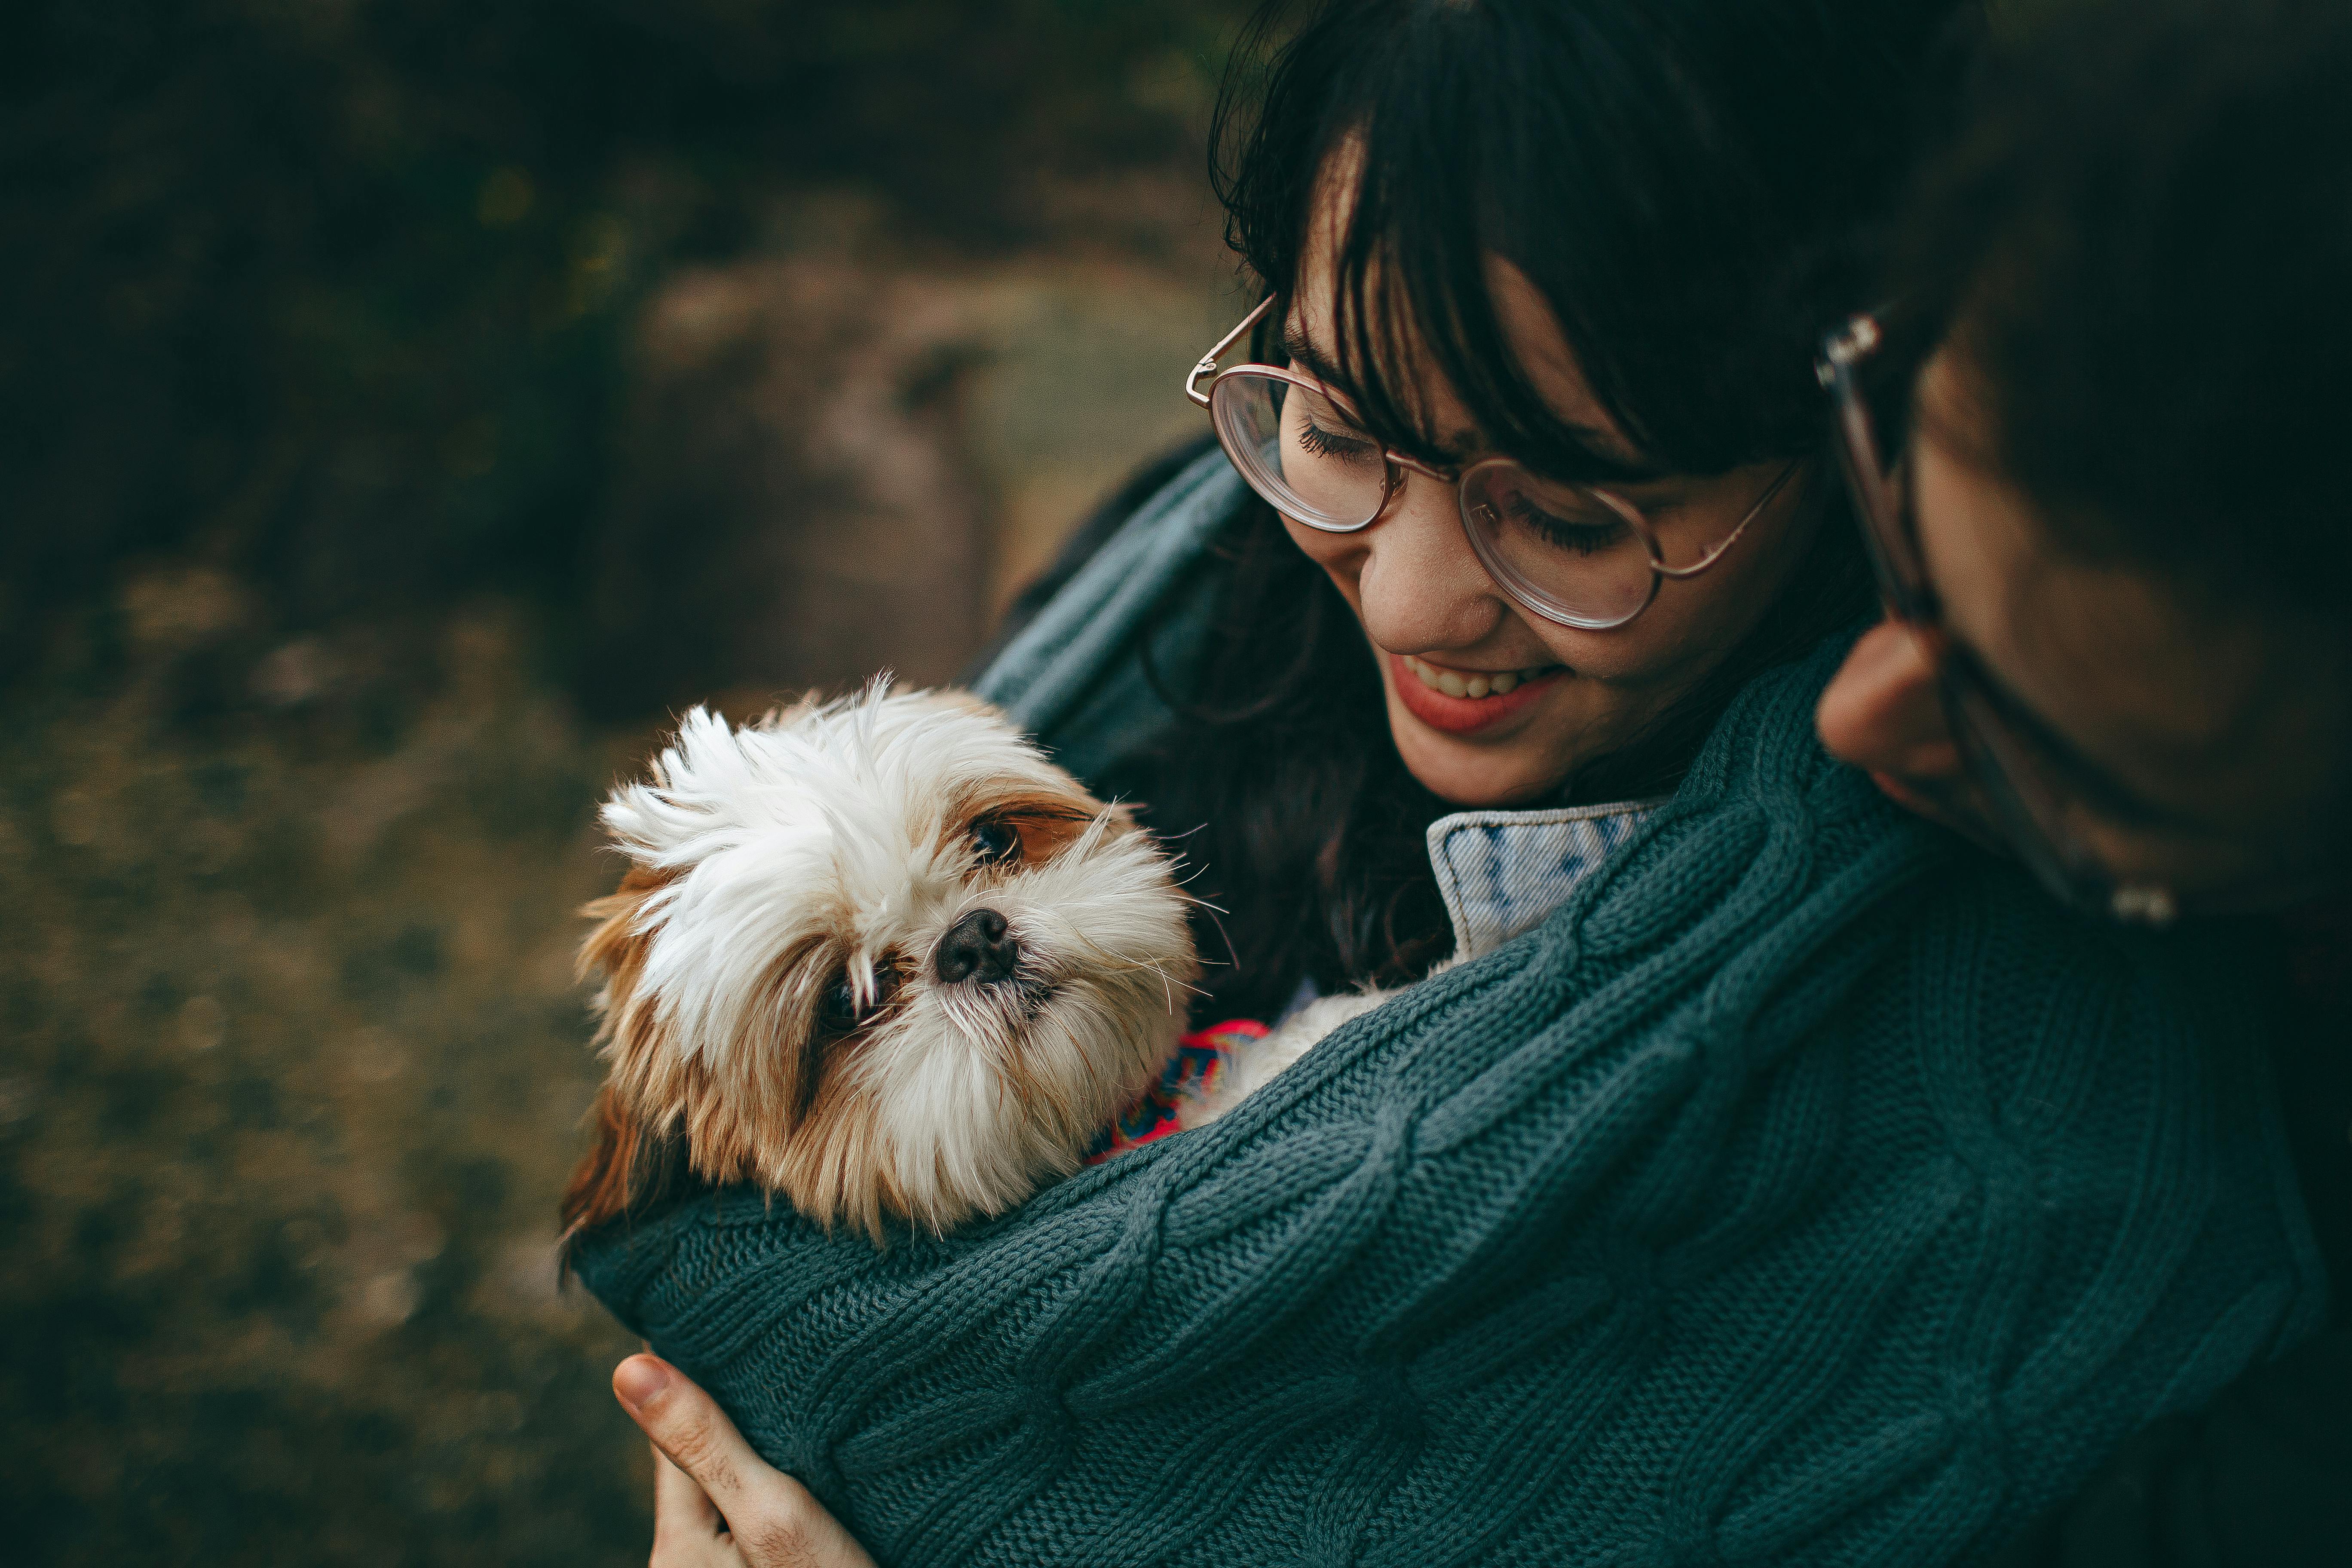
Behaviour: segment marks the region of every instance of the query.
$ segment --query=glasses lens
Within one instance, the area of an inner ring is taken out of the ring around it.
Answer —
[[[1512,461],[1497,460],[1474,467],[1462,480],[1462,511],[1472,542],[1491,574],[1537,611],[1572,627],[1601,629],[1624,624],[1641,612],[1654,595],[1656,583],[1649,544],[1632,510],[1592,489],[1540,479]]]
[[[1919,619],[1926,610],[1920,572],[1909,538],[1907,481],[1899,465],[1889,471],[1879,433],[1884,427],[1849,374],[1840,379],[1836,402],[1837,449],[1848,490],[1862,522],[1867,550],[1884,598],[1895,614],[1905,619]]]
[[[1227,455],[1251,487],[1283,513],[1310,527],[1330,531],[1352,531],[1368,524],[1379,513],[1387,491],[1387,465],[1382,447],[1332,398],[1282,378],[1238,371],[1217,379],[1211,395],[1213,422]]]

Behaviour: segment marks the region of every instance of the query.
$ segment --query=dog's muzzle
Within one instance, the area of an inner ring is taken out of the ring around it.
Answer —
[[[1004,916],[992,909],[979,909],[960,918],[938,943],[933,959],[934,969],[940,981],[952,984],[971,980],[985,985],[1013,980],[1020,965],[1020,949]]]

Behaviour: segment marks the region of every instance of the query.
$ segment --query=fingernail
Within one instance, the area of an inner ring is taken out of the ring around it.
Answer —
[[[615,1370],[613,1381],[616,1396],[633,1410],[639,1409],[658,1396],[669,1384],[672,1373],[664,1363],[653,1356],[641,1354],[625,1359]]]

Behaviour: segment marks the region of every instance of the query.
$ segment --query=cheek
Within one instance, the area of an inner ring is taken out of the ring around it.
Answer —
[[[1282,519],[1286,534],[1300,552],[1325,570],[1351,603],[1360,607],[1360,579],[1366,557],[1366,542],[1363,535],[1339,535],[1314,530],[1286,518]]]
[[[1612,637],[1622,638],[1631,658],[1664,679],[1688,680],[1714,667],[1759,625],[1787,589],[1792,572],[1805,556],[1822,521],[1811,481],[1800,476],[1706,571],[1692,578],[1662,580],[1648,611]],[[1745,469],[1725,481],[1702,526],[1693,525],[1686,539],[1669,536],[1665,542],[1669,560],[1697,556],[1734,526],[1769,475]]]

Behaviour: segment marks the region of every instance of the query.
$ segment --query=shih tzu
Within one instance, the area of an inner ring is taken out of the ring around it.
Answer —
[[[599,923],[583,945],[583,973],[603,976],[598,1041],[610,1070],[594,1115],[597,1142],[565,1194],[568,1235],[618,1218],[687,1180],[753,1184],[782,1196],[805,1216],[882,1237],[890,1218],[935,1232],[1012,1207],[1049,1177],[1074,1173],[1113,1120],[1159,1080],[1176,1051],[1197,962],[1171,863],[1123,807],[1096,800],[987,704],[961,692],[893,693],[880,682],[857,698],[801,704],[740,729],[697,709],[644,781],[617,789],[601,820],[632,863],[617,892],[587,906]],[[1327,1027],[1370,1001],[1349,997],[1270,1035],[1181,1108],[1184,1126],[1212,1119],[1302,1052]]]

